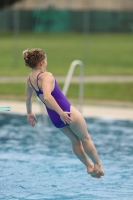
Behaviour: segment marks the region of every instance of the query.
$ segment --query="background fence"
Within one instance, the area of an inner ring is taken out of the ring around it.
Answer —
[[[56,32],[60,32],[77,31],[82,32],[84,28],[83,26],[88,27],[86,31],[93,32],[132,32],[133,30],[133,12],[125,11],[81,11],[63,10],[59,10],[50,9],[46,10],[40,10],[42,11],[34,10],[6,10],[0,11],[0,30],[13,30],[14,28],[14,16],[17,11],[17,13],[19,24],[19,29],[22,31],[28,30],[27,31],[35,29],[36,24],[36,20],[38,20],[38,24],[36,28],[37,31],[41,32],[45,31]],[[85,13],[87,17],[87,20],[85,20]]]

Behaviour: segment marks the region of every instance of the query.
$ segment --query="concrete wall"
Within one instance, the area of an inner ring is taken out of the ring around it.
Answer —
[[[15,5],[11,8],[20,9],[36,9],[40,8],[43,9],[47,9],[48,7],[52,7],[58,9],[62,9],[83,10],[87,9],[88,10],[109,10],[128,11],[133,11],[133,0],[23,0],[19,2],[14,4]]]

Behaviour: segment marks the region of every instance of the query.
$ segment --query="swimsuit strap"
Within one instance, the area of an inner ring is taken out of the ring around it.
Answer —
[[[37,83],[38,90],[36,90],[32,83],[30,79],[30,73],[29,76],[29,80],[32,87],[35,91],[38,97],[39,97],[40,94],[44,94],[43,93],[38,84],[38,78],[41,73],[42,73],[44,72],[40,72],[37,76],[36,81],[36,85]]]
[[[39,90],[41,90],[38,84],[38,79],[40,75],[41,74],[45,72],[40,72],[37,76],[36,80],[36,84],[37,84]]]
[[[31,85],[35,91],[36,91],[36,90],[33,85],[30,79],[30,73],[29,76],[29,80]]]

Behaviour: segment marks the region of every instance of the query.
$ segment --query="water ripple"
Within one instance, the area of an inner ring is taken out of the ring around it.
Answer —
[[[133,183],[132,179],[133,175],[133,147],[132,143],[133,139],[133,121],[129,121],[108,119],[98,119],[88,118],[86,119],[89,132],[96,146],[105,169],[106,174],[103,178],[99,180],[91,178],[86,172],[86,170],[82,163],[76,158],[72,151],[70,141],[57,129],[52,126],[48,119],[46,119],[46,123],[42,122],[41,116],[38,116],[38,122],[35,128],[30,127],[27,123],[26,116],[20,115],[0,114],[0,154],[1,152],[0,161],[1,170],[0,177],[0,199],[5,200],[15,199],[26,200],[30,199],[33,200],[41,200],[45,199],[56,200],[102,200],[130,200],[133,195]]]

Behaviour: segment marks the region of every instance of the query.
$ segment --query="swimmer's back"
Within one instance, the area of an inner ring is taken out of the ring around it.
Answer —
[[[45,104],[45,99],[44,101],[43,93],[40,82],[39,81],[39,76],[44,72],[41,72],[37,75],[36,80],[36,85],[33,85],[33,84],[30,79],[30,74],[29,76],[29,80],[32,87],[36,93],[36,94],[45,105],[47,110],[47,112],[52,122],[57,128],[61,128],[69,124],[64,124],[64,123],[60,118],[59,114],[55,111],[53,110]],[[70,112],[70,108],[71,104],[70,103],[63,93],[62,92],[57,83],[55,78],[53,76],[53,89],[51,93],[51,94],[55,100],[61,108],[62,110],[66,112]],[[49,72],[45,72],[43,73],[47,73]],[[34,82],[35,84],[35,81]],[[39,89],[36,89],[37,88]]]

